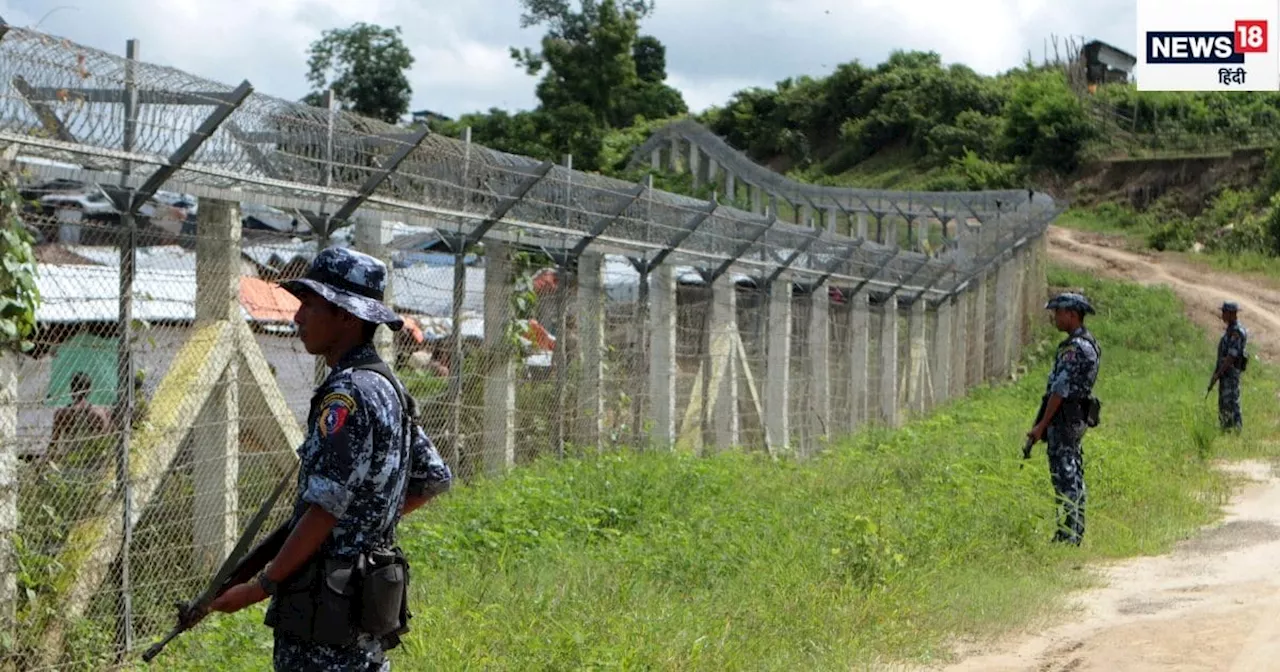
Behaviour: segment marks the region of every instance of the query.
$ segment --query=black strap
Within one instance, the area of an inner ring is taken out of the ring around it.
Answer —
[[[401,404],[401,418],[402,438],[406,443],[411,442],[412,425],[416,422],[417,416],[416,399],[409,395],[391,369],[381,358],[376,356],[357,362],[348,368],[352,370],[363,370],[376,373],[384,377],[391,385]],[[401,517],[398,511],[389,531],[389,539],[391,547],[396,544],[396,529]],[[411,469],[412,451],[408,451],[409,465]]]

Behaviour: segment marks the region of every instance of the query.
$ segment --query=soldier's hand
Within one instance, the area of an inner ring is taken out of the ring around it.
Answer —
[[[1027,437],[1033,444],[1040,441],[1046,430],[1044,426],[1040,425],[1035,425],[1026,435]]]
[[[231,614],[265,599],[267,595],[255,580],[233,586],[214,600],[209,606],[208,610]]]

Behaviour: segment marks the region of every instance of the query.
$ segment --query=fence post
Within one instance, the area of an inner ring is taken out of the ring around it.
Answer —
[[[969,357],[972,374],[971,379],[974,385],[979,385],[987,380],[986,356],[988,339],[987,335],[988,325],[988,306],[987,293],[988,277],[985,272],[978,276],[976,294],[973,300],[973,320],[969,335]]]
[[[238,536],[239,379],[238,357],[232,357],[223,373],[218,379],[192,430],[194,499],[193,529],[196,567],[214,568],[230,553]],[[218,322],[234,323],[242,318],[240,304],[240,256],[241,226],[237,204],[222,200],[202,199],[198,215],[199,221],[196,248],[196,325],[201,327]]]
[[[697,144],[689,142],[689,154],[688,163],[692,186],[695,190],[702,185],[701,158],[701,151]]]
[[[884,217],[882,220],[883,224],[882,226],[883,238],[882,243],[888,247],[894,249],[899,249],[899,241],[898,224],[895,219]]]
[[[790,272],[785,271],[778,275],[768,290],[765,393],[764,409],[765,417],[765,435],[771,452],[789,452],[791,447],[790,426],[790,359],[791,353],[793,280]]]
[[[737,305],[737,289],[730,272],[725,272],[715,280],[711,288],[711,312],[708,332],[709,346],[704,370],[708,380],[714,383],[707,388],[715,398],[714,404],[704,399],[704,406],[708,408],[711,428],[710,436],[715,448],[723,449],[737,446],[740,442],[740,420],[738,410],[738,361],[734,339],[738,336]],[[712,452],[713,445],[705,445],[703,451]],[[721,372],[717,380],[717,369]]]
[[[935,405],[943,403],[951,397],[952,358],[954,350],[954,310],[951,297],[947,297],[941,300],[937,308],[937,325],[935,331],[933,347],[934,359],[932,391],[932,400]]]
[[[17,504],[18,500],[17,460],[18,442],[17,437],[18,403],[19,399],[17,374],[19,355],[0,352],[0,632],[9,634],[15,617],[17,562],[13,540],[19,524]]]
[[[669,147],[668,168],[670,173],[680,173],[680,156],[681,152],[680,145],[680,140],[676,137],[671,137]]]
[[[724,191],[725,197],[724,202],[730,204],[735,203],[737,198],[737,188],[736,175],[727,168],[724,169],[725,175],[725,180]]]
[[[996,276],[995,319],[994,348],[992,376],[998,378],[1007,378],[1010,371],[1011,347],[1011,339],[1013,324],[1012,314],[1015,308],[1014,283],[1016,275],[1017,256],[1016,254],[999,265]]]
[[[955,296],[956,305],[952,351],[951,397],[961,397],[965,395],[969,384],[969,358],[971,333],[973,329],[973,294],[971,290],[966,290]]]
[[[862,291],[849,298],[850,305],[849,318],[850,363],[849,390],[851,425],[855,430],[869,419],[868,402],[870,397],[868,393],[870,353],[870,320],[869,297],[866,292]]]
[[[927,318],[926,303],[922,295],[911,303],[908,326],[909,336],[908,405],[912,412],[922,416],[926,410],[926,398],[924,386],[926,375],[926,364],[928,353],[926,338],[927,334]]]
[[[356,249],[379,259],[387,265],[386,289],[384,295],[384,303],[390,306],[394,306],[394,293],[393,268],[389,246],[393,238],[393,231],[389,222],[383,221],[381,217],[359,216],[355,223],[355,239]],[[380,326],[375,332],[374,343],[379,355],[385,362],[394,367],[396,360],[395,338],[393,332],[384,326]]]
[[[584,252],[578,262],[577,287],[579,344],[579,354],[581,365],[581,379],[578,393],[579,405],[579,428],[577,440],[581,445],[601,448],[604,423],[604,353],[606,346],[605,336],[603,268],[604,255],[594,252]],[[562,343],[557,343],[557,347],[563,347]]]
[[[657,448],[672,448],[676,439],[676,388],[677,284],[674,265],[662,264],[648,273],[651,284],[649,299],[649,399],[650,445]]]
[[[899,330],[898,299],[891,295],[882,306],[881,339],[880,343],[881,371],[880,389],[881,403],[881,416],[886,425],[892,428],[898,426],[899,418],[898,408],[899,340]]]
[[[676,266],[663,264],[649,271],[649,411],[649,444],[656,448],[672,448],[676,442]]]
[[[831,366],[830,349],[831,337],[829,284],[825,281],[813,288],[810,297],[809,323],[806,330],[810,380],[808,395],[810,430],[806,435],[818,439],[821,448],[832,439]],[[808,445],[805,451],[812,451],[814,446]],[[812,425],[815,421],[817,426],[815,432]]]
[[[505,242],[490,239],[485,241],[484,334],[486,357],[482,365],[484,392],[482,457],[485,473],[492,475],[502,473],[515,464],[514,433],[515,399],[513,352],[507,336],[507,327],[513,321],[509,304],[513,271],[509,256],[510,248]],[[461,337],[461,328],[455,328],[455,334]]]

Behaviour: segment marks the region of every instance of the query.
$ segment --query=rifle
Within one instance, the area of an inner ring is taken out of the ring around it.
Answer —
[[[1048,395],[1043,395],[1042,399],[1032,427],[1038,425],[1043,418],[1047,407]],[[1023,461],[1030,459],[1031,451],[1036,441],[1029,437],[1023,447]],[[1023,464],[1020,464],[1020,469],[1023,468]]]
[[[296,468],[296,464],[281,479],[274,490],[263,503],[213,578],[202,593],[190,602],[177,604],[177,623],[165,637],[147,650],[142,657],[143,661],[149,663],[178,635],[192,628],[202,620],[209,605],[218,597],[231,588],[254,578],[276,555],[292,531],[289,522],[283,523],[259,543],[250,549],[250,545],[281,494],[290,481]]]

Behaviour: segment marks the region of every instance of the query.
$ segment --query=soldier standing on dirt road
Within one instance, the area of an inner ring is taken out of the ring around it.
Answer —
[[[1209,384],[1209,391],[1219,381],[1219,415],[1221,428],[1225,431],[1234,431],[1238,432],[1242,430],[1242,416],[1240,404],[1240,376],[1245,367],[1245,354],[1248,337],[1247,332],[1237,319],[1239,308],[1235,302],[1225,302],[1221,308],[1221,318],[1227,327],[1219,341],[1215,371]]]
[[[1059,344],[1037,422],[1028,434],[1028,448],[1043,438],[1047,440],[1047,453],[1051,478],[1062,512],[1054,540],[1080,545],[1085,529],[1085,515],[1086,489],[1084,480],[1082,440],[1088,428],[1097,424],[1097,408],[1092,391],[1098,373],[1101,353],[1095,337],[1084,327],[1084,316],[1095,312],[1085,297],[1074,292],[1057,295],[1046,304],[1045,309],[1052,310],[1056,328],[1068,334],[1068,338]]]

